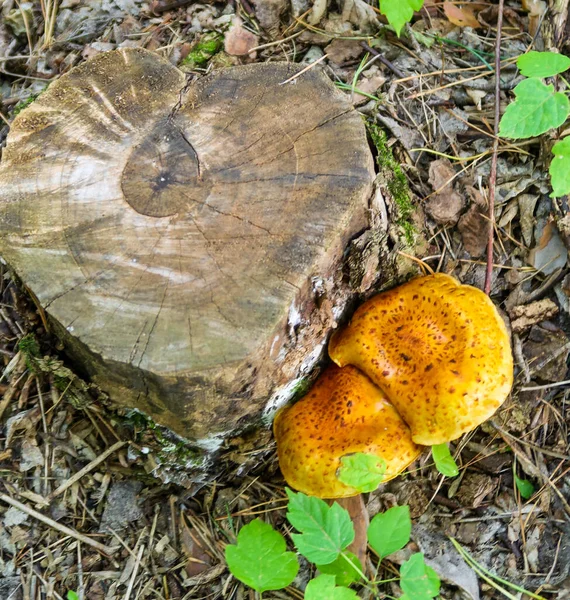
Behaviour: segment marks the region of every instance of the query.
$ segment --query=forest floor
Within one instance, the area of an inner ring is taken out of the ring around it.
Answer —
[[[413,236],[424,239],[422,258],[429,266],[482,289],[485,281],[487,232],[487,186],[492,160],[495,97],[494,50],[499,6],[489,1],[458,4],[429,0],[398,38],[374,6],[363,0],[323,1],[290,0],[239,0],[229,3],[182,0],[43,0],[34,3],[3,0],[0,15],[0,147],[4,146],[13,117],[64,72],[97,53],[121,47],[143,47],[156,52],[195,78],[221,67],[253,61],[293,61],[323,69],[352,99],[356,109],[387,132],[387,142],[408,180],[416,213],[423,225]],[[219,478],[190,483],[184,472],[184,446],[132,414],[115,412],[104,394],[75,375],[56,340],[49,335],[43,315],[5,266],[0,279],[0,352],[4,364],[0,388],[0,600],[67,599],[71,590],[82,600],[254,599],[254,593],[229,574],[223,551],[243,525],[258,515],[284,533],[293,549],[285,517],[286,496],[270,431],[229,441],[219,455]],[[501,139],[498,146],[492,297],[511,320],[516,371],[514,393],[495,418],[452,445],[461,475],[448,479],[439,474],[427,452],[405,474],[364,497],[370,517],[396,504],[409,504],[414,524],[409,550],[421,550],[442,580],[441,597],[471,599],[504,597],[494,584],[479,578],[457,555],[448,538],[454,537],[484,569],[546,598],[570,598],[570,428],[568,359],[570,351],[570,232],[560,224],[568,210],[566,199],[549,198],[548,156],[555,137],[544,136],[519,143]],[[551,7],[567,10],[567,2],[507,1],[502,28],[500,98],[502,112],[521,78],[514,59],[530,49],[553,49],[568,55],[570,35]],[[264,598],[301,598],[313,568],[304,561],[296,581],[283,591],[265,593]],[[382,562],[381,571],[389,575],[407,557],[406,550]],[[389,597],[402,595],[395,581],[381,589]]]

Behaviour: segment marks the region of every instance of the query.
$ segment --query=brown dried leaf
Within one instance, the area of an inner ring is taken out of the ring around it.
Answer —
[[[385,83],[386,79],[380,72],[379,69],[362,77],[359,81],[356,86],[357,91],[353,93],[351,98],[353,105],[357,106],[365,103],[369,101],[368,97],[362,94],[376,95],[378,89]]]
[[[243,27],[242,21],[239,17],[235,17],[231,26],[225,35],[224,46],[225,52],[230,55],[237,56],[244,56],[250,54],[251,50],[258,45],[258,37]]]
[[[496,25],[499,9],[498,5],[490,5],[479,13],[478,19],[481,24],[486,27],[490,27]],[[508,21],[510,24],[518,28],[522,31],[524,30],[524,22],[515,10],[504,6],[503,13],[504,20]]]
[[[184,553],[188,560],[185,569],[188,577],[194,577],[208,570],[212,567],[212,557],[206,551],[200,541],[199,536],[192,531],[184,519],[181,526],[180,536],[181,546]]]
[[[427,201],[425,207],[428,214],[436,223],[444,225],[453,225],[457,223],[460,215],[464,208],[464,202],[460,195],[454,190],[452,181],[455,176],[455,172],[449,160],[445,159],[441,159],[431,162],[429,170],[429,182],[432,186],[435,193],[430,196]]]
[[[328,60],[336,65],[340,66],[347,61],[358,58],[364,51],[364,49],[357,40],[335,39],[325,47],[325,52],[328,56]]]
[[[496,488],[498,484],[497,480],[484,474],[468,472],[464,477],[459,488],[456,498],[464,507],[469,507],[476,508],[482,504],[485,500]]]
[[[458,228],[461,235],[465,250],[473,257],[477,258],[483,255],[486,249],[489,229],[489,220],[487,214],[487,209],[486,202],[479,191],[470,186],[465,188],[472,202],[467,212],[459,219]]]
[[[462,6],[462,7],[451,2],[446,1],[443,6],[445,14],[450,22],[460,27],[467,27],[476,28],[481,26],[474,13],[472,7],[466,6]]]

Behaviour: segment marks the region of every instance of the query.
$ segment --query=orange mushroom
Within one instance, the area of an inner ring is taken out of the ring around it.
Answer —
[[[460,283],[446,274],[436,274],[412,280],[408,283],[377,295],[358,308],[348,326],[334,335],[329,345],[330,358],[339,366],[353,365],[370,377],[386,395],[410,430],[415,444],[434,445],[453,440],[487,420],[507,398],[513,382],[513,362],[508,333],[504,322],[490,299],[480,290]]]
[[[275,419],[274,431],[277,442],[280,468],[286,480],[290,486],[304,493],[322,498],[340,498],[358,495],[360,491],[341,482],[337,476],[343,456],[361,452],[377,456],[386,462],[386,470],[383,481],[396,477],[420,454],[421,449],[412,442],[410,431],[382,391],[365,375],[356,368],[349,366],[342,368],[332,365],[321,375],[307,395],[294,405],[281,411]]]

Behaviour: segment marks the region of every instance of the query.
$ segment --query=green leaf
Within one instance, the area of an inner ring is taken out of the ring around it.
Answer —
[[[555,92],[553,85],[546,85],[538,79],[530,78],[520,82],[514,89],[515,101],[509,104],[500,122],[499,133],[501,137],[520,139],[537,136],[564,123],[570,111],[570,102],[564,93]]]
[[[561,54],[549,52],[543,52],[531,51],[520,56],[517,61],[517,65],[524,76],[529,77],[536,77],[543,78],[553,76],[563,72],[570,68],[570,58]]]
[[[379,556],[381,560],[390,554],[399,550],[407,544],[410,538],[411,532],[411,522],[409,506],[395,506],[383,513],[378,513],[371,521],[367,533],[368,540],[370,545]]]
[[[519,478],[515,473],[514,478],[516,486],[522,498],[526,500],[531,498],[535,491],[534,485],[529,481],[525,479]]]
[[[411,556],[409,560],[402,564],[400,571],[400,585],[404,593],[408,596],[410,600],[430,600],[438,595],[440,587],[440,580],[435,571],[430,567],[425,564],[423,553],[416,553]]]
[[[455,461],[446,443],[432,446],[432,454],[437,470],[446,477],[454,477],[459,474],[459,470]]]
[[[287,518],[292,525],[301,533],[291,535],[299,552],[313,563],[323,565],[333,563],[342,551],[354,540],[354,528],[348,512],[335,502],[332,506],[328,506],[323,500],[285,489],[289,498]]]
[[[225,554],[226,560],[231,573],[239,580],[260,593],[269,590],[276,590],[284,588],[293,582],[299,569],[299,565],[295,553],[286,551],[286,542],[282,535],[276,531],[268,524],[259,519],[255,519],[240,530],[237,539],[237,545],[226,545]]]
[[[399,38],[403,26],[413,18],[414,11],[418,11],[422,8],[424,0],[380,0],[379,6],[381,14],[383,14],[388,20],[389,24],[393,26]]]
[[[551,197],[558,197],[570,194],[570,135],[553,145],[552,151],[554,155],[549,169],[553,191]]]
[[[372,492],[376,489],[383,479],[387,466],[385,461],[380,457],[371,454],[359,453],[361,452],[343,456],[340,461],[341,465],[338,474],[338,479],[344,484],[354,488],[362,493]]]
[[[355,592],[346,587],[337,587],[335,584],[335,576],[324,574],[310,581],[306,587],[304,599],[307,600],[359,600]]]
[[[67,592],[67,600],[79,600],[78,594],[74,591],[71,591],[71,590]]]
[[[336,576],[336,582],[340,585],[347,586],[361,579],[360,573],[363,572],[361,563],[356,555],[349,551],[345,551],[333,562],[326,565],[317,565],[317,568],[321,573]],[[350,562],[345,559],[348,558]]]

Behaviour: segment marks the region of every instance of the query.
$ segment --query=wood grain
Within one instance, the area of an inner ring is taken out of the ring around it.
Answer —
[[[361,118],[321,71],[315,68],[282,86],[300,67],[283,63],[248,65],[218,72],[188,86],[182,73],[161,57],[141,49],[125,49],[102,54],[64,75],[14,120],[0,168],[0,252],[39,300],[75,361],[119,403],[148,412],[156,420],[192,440],[235,430],[258,415],[277,388],[296,378],[335,323],[330,311],[340,315],[351,294],[343,282],[342,255],[348,241],[368,225],[368,203],[375,171]]]

